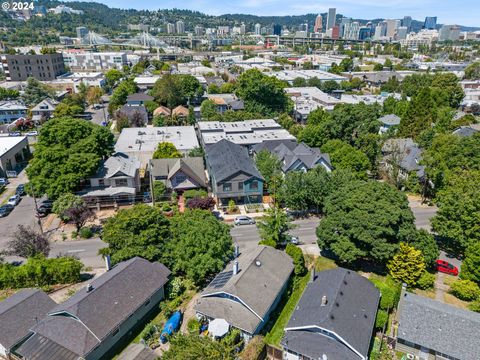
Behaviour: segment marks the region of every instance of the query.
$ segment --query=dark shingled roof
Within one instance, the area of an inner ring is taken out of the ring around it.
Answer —
[[[136,94],[132,94],[127,97],[127,102],[136,101],[151,101],[155,98],[144,93],[134,93]]]
[[[480,314],[470,311],[458,308],[421,296],[416,295],[408,292],[403,292],[400,300],[399,307],[400,314],[399,319],[398,338],[450,356],[458,359],[467,360],[478,360],[480,355],[480,343],[479,339],[480,329]]]
[[[120,263],[91,283],[92,290],[82,289],[70,298],[49,311],[48,316],[31,330],[36,333],[17,351],[21,354],[22,348],[27,348],[30,341],[39,341],[36,336],[43,336],[74,353],[83,357],[91,351],[105,338],[158,291],[168,280],[170,272],[163,264],[156,262],[152,263],[140,257],[136,257],[127,261]],[[50,359],[50,353],[37,354],[36,360],[45,360]]]
[[[142,344],[132,343],[118,356],[117,360],[155,360],[159,357],[148,347]]]
[[[53,308],[57,305],[47,294],[40,290],[36,289],[26,289],[18,292],[5,300],[0,302],[0,344],[8,350],[28,335],[29,329],[39,321]]]
[[[319,272],[314,281],[309,283],[288,323],[282,345],[286,348],[313,358],[322,358],[323,353],[327,355],[328,359],[361,359],[358,353],[367,358],[370,342],[375,320],[380,294],[377,288],[367,279],[353,271],[341,268]],[[319,328],[335,334],[345,342],[345,345],[340,341],[321,333]],[[303,337],[298,332],[299,330],[307,335],[307,339]],[[322,299],[326,299],[326,303],[322,305]],[[316,331],[314,335],[309,334]]]
[[[241,146],[224,139],[223,139],[214,144],[205,146],[206,160],[213,175],[217,183],[221,182],[238,173],[242,172],[253,177],[263,180],[263,178],[255,166],[253,160],[249,157],[247,149]]]

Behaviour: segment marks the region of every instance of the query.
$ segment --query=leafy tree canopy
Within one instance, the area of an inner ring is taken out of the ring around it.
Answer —
[[[402,283],[405,283],[409,286],[415,286],[418,280],[425,271],[425,265],[423,256],[420,250],[416,250],[415,248],[404,243],[400,243],[399,251],[388,263],[387,267],[392,278]]]
[[[326,144],[321,147],[323,153],[329,153],[332,164],[335,168],[349,170],[357,174],[358,178],[367,179],[367,171],[370,167],[370,162],[367,156],[361,151],[356,149],[352,146],[340,140],[329,140]]]
[[[471,244],[465,253],[465,257],[462,264],[461,269],[460,277],[463,279],[470,280],[480,284],[480,242],[476,242]]]
[[[183,157],[182,153],[179,152],[176,148],[173,143],[167,142],[162,142],[158,144],[158,146],[153,155],[153,159],[170,158],[179,158]]]

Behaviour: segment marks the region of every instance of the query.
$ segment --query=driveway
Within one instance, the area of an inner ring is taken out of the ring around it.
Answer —
[[[100,104],[95,106],[98,107],[95,109],[91,106],[88,107],[85,112],[91,114],[92,116],[91,122],[101,126],[102,122],[107,121],[108,112],[107,107],[108,107],[108,103],[105,104]]]
[[[13,210],[9,215],[0,219],[0,250],[6,249],[6,244],[12,239],[13,233],[18,229],[18,225],[22,225],[34,227],[37,231],[41,231],[40,230],[37,219],[34,215],[35,213],[35,207],[33,198],[28,196],[24,196],[20,202]]]

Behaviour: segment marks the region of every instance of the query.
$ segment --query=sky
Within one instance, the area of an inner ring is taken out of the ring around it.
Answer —
[[[308,13],[326,13],[329,7],[335,7],[339,13],[345,16],[362,19],[385,18],[402,18],[406,15],[412,16],[416,20],[424,20],[425,16],[438,16],[438,23],[447,24],[455,24],[480,27],[480,0],[328,0],[324,1],[320,0],[229,0],[225,1],[213,0],[142,0],[133,2],[129,0],[92,0],[106,4],[111,7],[124,8],[146,9],[153,10],[174,8],[196,10],[213,15],[219,15],[229,13],[238,13],[268,16],[273,15],[302,15]]]

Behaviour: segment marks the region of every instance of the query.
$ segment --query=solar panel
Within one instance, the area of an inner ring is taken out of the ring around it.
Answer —
[[[215,288],[219,288],[225,285],[232,276],[233,275],[233,271],[225,271],[227,272],[222,272],[217,275],[212,281],[209,285]]]

